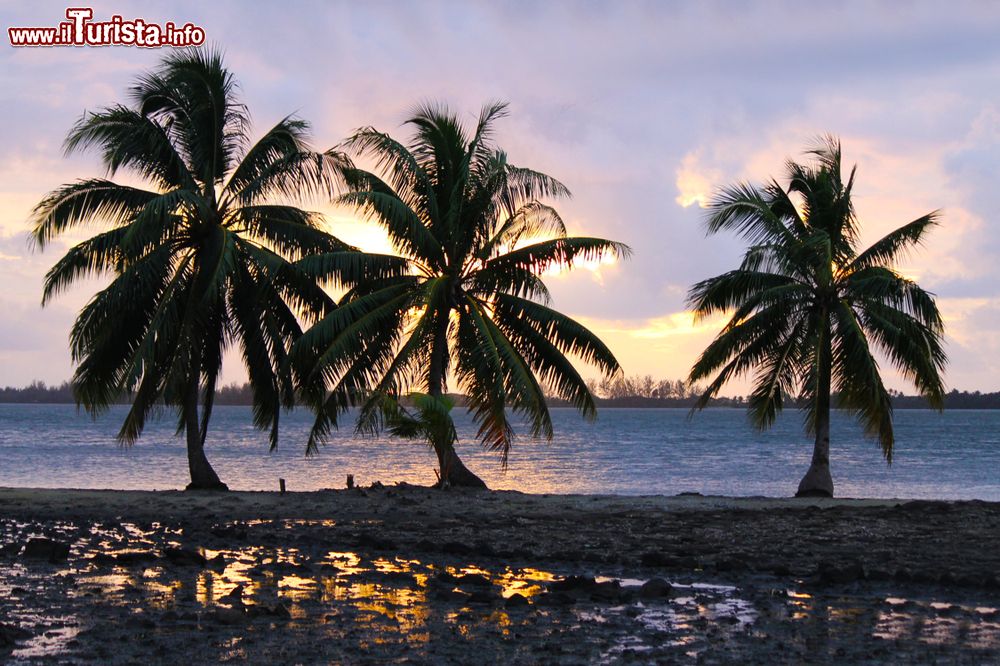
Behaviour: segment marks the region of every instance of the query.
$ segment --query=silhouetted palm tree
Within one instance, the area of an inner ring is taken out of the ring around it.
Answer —
[[[549,294],[540,276],[548,270],[571,266],[575,260],[627,255],[627,246],[597,238],[569,238],[557,212],[538,199],[569,195],[563,184],[541,173],[511,165],[490,139],[495,120],[505,114],[506,104],[486,105],[471,133],[445,107],[420,107],[407,122],[415,134],[407,146],[372,128],[360,129],[345,145],[373,162],[381,176],[360,169],[345,174],[350,191],[339,199],[381,225],[411,269],[407,274],[363,285],[346,293],[337,311],[310,329],[295,348],[303,380],[318,414],[309,445],[314,448],[349,406],[361,405],[359,429],[372,431],[381,428],[381,402],[416,387],[436,398],[444,394],[449,374],[466,395],[484,445],[500,453],[504,465],[513,435],[507,407],[527,418],[534,436],[552,437],[552,427],[543,392],[543,384],[591,418],[595,412],[593,397],[566,354],[574,355],[610,374],[620,369],[610,350],[584,326],[545,305]],[[436,446],[441,484],[480,486],[484,483],[464,466],[449,442]]]
[[[829,466],[829,444],[831,389],[842,407],[858,415],[868,435],[878,439],[887,462],[891,462],[894,442],[891,399],[883,384],[875,355],[878,351],[936,407],[942,405],[943,387],[940,372],[947,361],[942,347],[943,324],[933,296],[891,268],[898,256],[920,243],[926,231],[937,222],[937,213],[930,213],[895,230],[864,251],[858,252],[858,223],[851,200],[855,169],[844,184],[841,175],[841,147],[832,136],[811,152],[816,164],[787,163],[787,191],[774,180],[760,188],[745,183],[722,190],[711,202],[708,231],[734,230],[750,244],[739,268],[694,285],[688,298],[698,317],[733,311],[729,323],[697,360],[689,376],[692,382],[717,374],[696,406],[702,409],[729,379],[754,372],[754,386],[748,402],[754,424],[763,429],[772,423],[789,395],[804,401],[807,430],[816,437],[812,464],[799,486],[797,495],[833,495],[833,484]]]
[[[314,322],[334,305],[315,280],[317,276],[291,262],[310,253],[351,254],[343,243],[323,231],[321,216],[280,202],[316,193],[328,200],[339,165],[334,157],[312,152],[305,142],[307,123],[290,117],[281,121],[251,147],[247,109],[236,99],[234,79],[217,52],[185,51],[166,57],[159,68],[138,78],[131,92],[134,106],[119,105],[84,115],[67,137],[66,151],[99,147],[110,178],[126,169],[143,183],[137,187],[102,178],[83,179],[53,191],[34,209],[34,239],[40,247],[75,226],[102,221],[112,228],[71,248],[46,276],[43,304],[79,278],[92,274],[111,274],[114,280],[83,308],[71,332],[72,355],[78,364],[73,382],[76,401],[97,414],[120,396],[135,392],[132,404],[117,437],[127,445],[139,438],[149,414],[160,403],[175,407],[186,438],[192,489],[225,488],[205,456],[204,447],[224,350],[234,344],[240,349],[253,391],[253,423],[269,430],[271,446],[277,443],[280,407],[292,405],[294,393],[285,352],[301,333],[299,317]]]

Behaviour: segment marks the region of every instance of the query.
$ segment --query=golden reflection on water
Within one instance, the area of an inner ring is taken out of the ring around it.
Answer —
[[[277,582],[278,596],[294,601],[302,601],[316,596],[319,589],[316,579],[294,575],[283,575]]]
[[[812,614],[814,602],[813,596],[807,593],[787,589],[786,594],[789,600],[789,606],[793,609],[790,617],[794,620],[801,620],[806,619]]]
[[[501,587],[502,596],[506,599],[516,593],[526,597],[531,597],[542,593],[545,589],[544,583],[549,583],[556,580],[556,576],[550,572],[532,568],[519,569],[515,571],[508,568],[496,581]]]
[[[377,644],[403,641],[414,646],[432,641],[431,618],[435,613],[459,635],[472,638],[486,631],[505,638],[513,635],[532,616],[512,615],[499,603],[485,605],[463,601],[459,594],[448,598],[458,606],[442,607],[432,599],[432,590],[446,589],[470,592],[478,583],[458,580],[451,586],[447,577],[480,576],[488,580],[495,600],[502,601],[517,593],[529,599],[545,593],[549,584],[561,578],[551,571],[535,568],[486,568],[471,564],[437,564],[412,558],[377,555],[371,557],[351,551],[325,551],[315,560],[297,549],[255,545],[236,549],[204,550],[204,555],[211,563],[205,568],[149,566],[136,573],[117,566],[114,573],[82,578],[81,582],[121,597],[123,601],[136,589],[146,595],[143,604],[165,609],[186,597],[203,607],[257,605],[271,608],[276,601],[285,606],[292,622],[326,621],[331,636],[343,637],[347,621],[370,624],[375,631],[370,640]],[[674,600],[687,606],[683,613],[645,610],[643,623],[652,628],[662,624],[677,636],[678,645],[695,639],[691,619],[701,617],[712,621],[737,611],[711,602],[701,591],[692,589],[693,595]],[[788,591],[790,603],[808,613],[813,600],[809,595]],[[243,653],[243,645],[235,641],[228,650],[235,659]],[[602,612],[595,612],[591,621],[607,622]],[[578,618],[588,621],[585,613]]]

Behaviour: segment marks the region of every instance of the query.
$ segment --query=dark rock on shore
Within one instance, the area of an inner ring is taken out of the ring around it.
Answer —
[[[505,600],[505,605],[507,608],[524,607],[530,605],[528,598],[519,593],[514,593]]]
[[[641,586],[639,596],[645,599],[652,599],[669,597],[673,590],[673,586],[668,582],[661,578],[654,578],[647,581]]]
[[[189,548],[180,548],[168,547],[163,550],[164,557],[174,564],[184,566],[198,566],[203,567],[207,565],[207,560],[204,555],[200,550]]]
[[[69,557],[70,548],[69,544],[42,537],[36,537],[29,539],[21,554],[22,558],[35,559],[45,559],[51,562],[65,561]]]
[[[0,650],[8,649],[14,647],[17,641],[24,640],[31,637],[31,633],[13,624],[0,623]]]

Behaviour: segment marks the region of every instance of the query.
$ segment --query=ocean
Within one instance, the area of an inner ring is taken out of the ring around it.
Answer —
[[[801,414],[788,410],[769,431],[757,432],[750,425],[743,409],[708,409],[690,418],[686,409],[603,409],[595,422],[586,422],[572,409],[553,409],[555,437],[550,443],[519,436],[511,452],[508,470],[502,470],[496,455],[481,449],[474,439],[475,429],[468,414],[455,412],[461,441],[458,449],[466,463],[494,488],[537,493],[572,493],[640,495],[694,492],[709,495],[782,497],[792,495],[809,462],[812,441],[803,433]],[[0,486],[109,489],[182,489],[188,480],[184,446],[172,415],[150,423],[139,443],[128,449],[113,439],[127,407],[117,406],[95,420],[70,405],[0,405]],[[860,428],[847,414],[835,413],[832,426],[832,470],[838,497],[973,499],[1000,501],[1000,411],[956,410],[942,413],[926,410],[900,410],[895,413],[896,449],[893,465],[886,464],[876,443],[865,439]],[[279,448],[269,452],[266,434],[252,428],[249,407],[218,406],[213,415],[206,452],[220,476],[234,490],[277,490],[279,477],[294,491],[342,488],[349,473],[358,484],[433,483],[436,458],[426,445],[407,441],[358,437],[350,426],[338,431],[318,454],[306,457],[304,446],[312,416],[301,410],[283,415]]]

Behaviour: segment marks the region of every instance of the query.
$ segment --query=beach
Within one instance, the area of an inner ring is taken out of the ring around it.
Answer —
[[[439,491],[404,484],[306,493],[235,492],[221,493],[0,489],[0,657],[15,663],[172,663],[179,658],[240,663],[491,663],[671,662],[692,663],[905,663],[909,662],[984,663],[1000,658],[1000,504],[987,502],[572,495]]]

